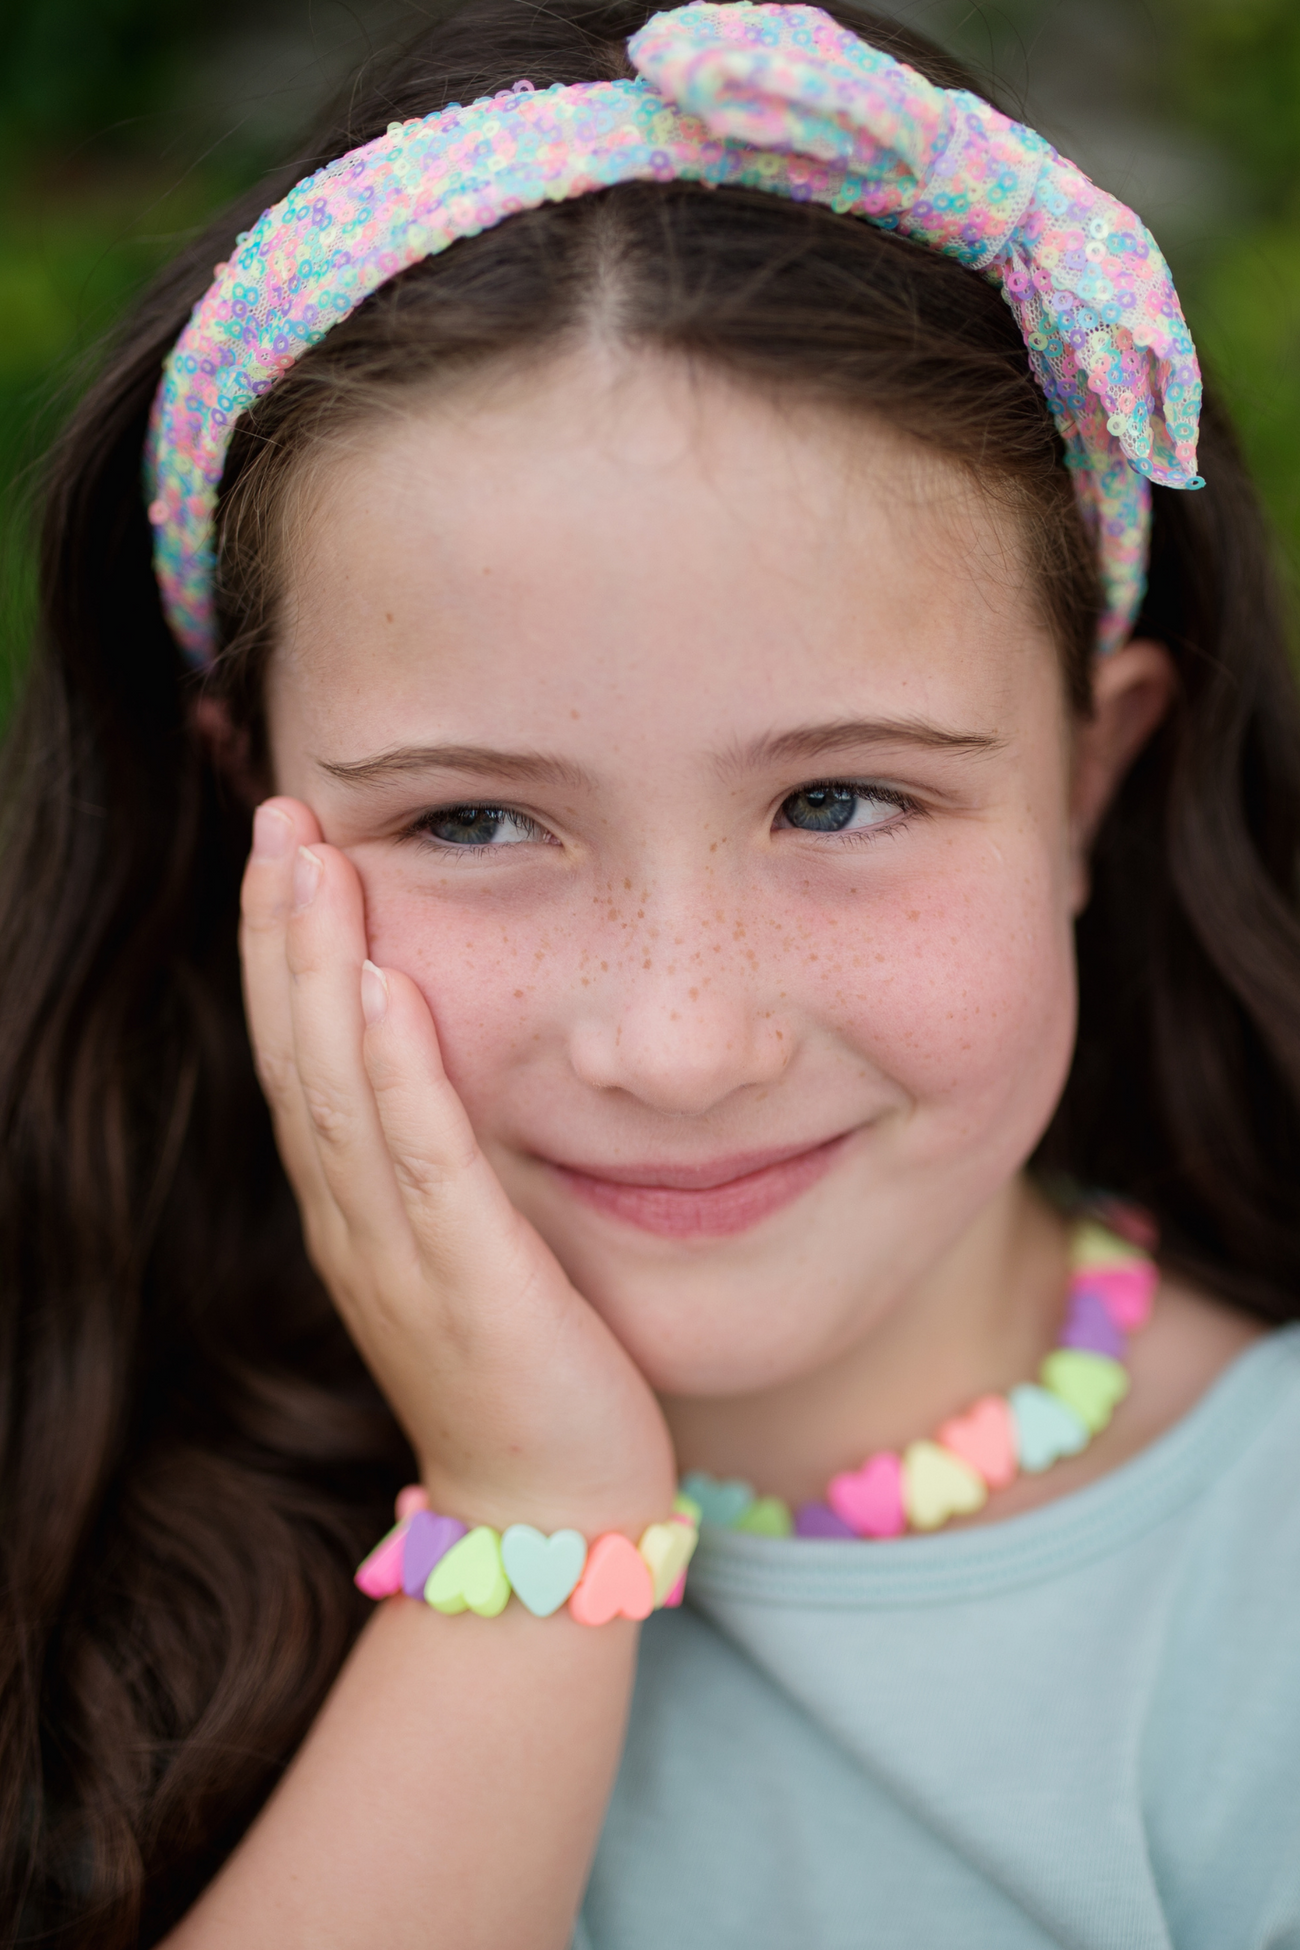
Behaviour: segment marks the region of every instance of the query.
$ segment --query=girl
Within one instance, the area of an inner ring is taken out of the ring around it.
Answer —
[[[43,630],[8,756],[4,867],[4,1909],[13,1943],[243,1945],[1271,1946],[1300,1944],[1300,1673],[1287,1628],[1300,1588],[1300,1225],[1293,1181],[1300,1154],[1300,733],[1267,543],[1226,425],[1200,406],[1195,358],[1162,261],[1135,218],[974,96],[935,50],[870,15],[776,7],[547,7],[474,0],[361,87],[311,153],[162,280],[62,443],[48,489]],[[1102,1225],[1075,1212],[1079,1185],[1106,1187]]]

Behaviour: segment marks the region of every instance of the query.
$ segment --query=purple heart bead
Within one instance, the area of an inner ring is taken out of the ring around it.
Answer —
[[[429,1510],[415,1512],[405,1536],[402,1569],[402,1587],[407,1596],[422,1597],[427,1579],[437,1563],[467,1532],[466,1526],[457,1519],[436,1515]]]
[[[795,1532],[799,1537],[818,1538],[855,1539],[857,1534],[824,1503],[814,1501],[803,1504],[796,1515]]]
[[[1060,1346],[1097,1353],[1121,1361],[1125,1352],[1125,1339],[1099,1293],[1085,1286],[1077,1286],[1072,1289],[1066,1325],[1060,1341]]]

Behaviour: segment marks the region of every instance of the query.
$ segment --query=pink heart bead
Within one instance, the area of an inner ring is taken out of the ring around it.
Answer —
[[[1008,1405],[1002,1396],[988,1395],[977,1401],[969,1411],[944,1423],[937,1432],[937,1441],[972,1468],[992,1490],[1010,1484],[1018,1472],[1017,1448]]]
[[[412,1515],[421,1510],[428,1510],[430,1506],[430,1499],[427,1491],[419,1483],[406,1486],[398,1492],[395,1504],[395,1514],[399,1521]]]
[[[377,1601],[402,1591],[402,1569],[407,1523],[401,1520],[368,1555],[355,1573],[354,1582],[365,1595]]]
[[[844,1521],[856,1535],[881,1539],[899,1536],[907,1526],[902,1495],[900,1458],[892,1452],[879,1452],[868,1459],[859,1471],[842,1473],[832,1478],[827,1490],[827,1501],[832,1511]]]
[[[1140,1328],[1148,1321],[1159,1277],[1158,1267],[1148,1263],[1109,1268],[1089,1268],[1075,1276],[1071,1292],[1077,1294],[1085,1290],[1096,1295],[1119,1328],[1128,1334]]]

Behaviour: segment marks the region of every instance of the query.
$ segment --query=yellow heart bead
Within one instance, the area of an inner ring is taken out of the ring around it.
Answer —
[[[987,1486],[975,1470],[940,1445],[928,1440],[913,1442],[904,1452],[902,1471],[903,1502],[910,1523],[918,1530],[935,1530],[955,1515],[970,1514],[982,1508],[988,1497]]]
[[[1081,1223],[1072,1230],[1069,1247],[1069,1263],[1072,1271],[1077,1272],[1099,1268],[1149,1264],[1149,1256],[1097,1222],[1089,1220]]]
[[[650,1525],[642,1535],[638,1549],[651,1574],[655,1607],[660,1606],[688,1565],[698,1540],[698,1530],[681,1522],[661,1522]]]

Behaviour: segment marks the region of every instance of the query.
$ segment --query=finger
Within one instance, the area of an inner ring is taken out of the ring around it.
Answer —
[[[408,976],[367,963],[361,977],[365,1018],[364,1058],[396,1183],[426,1270],[463,1331],[488,1321],[503,1302],[516,1306],[530,1289],[541,1263],[534,1235],[517,1214],[478,1143],[463,1106],[444,1069],[433,1018],[419,989]]]
[[[300,1199],[319,1201],[328,1195],[296,1068],[291,1007],[291,981],[286,958],[286,930],[292,903],[293,870],[299,847],[320,839],[320,830],[313,814],[303,803],[280,796],[262,803],[255,816],[253,849],[245,869],[241,891],[240,949],[245,1011],[259,1079],[272,1114],[282,1159]]]
[[[361,969],[367,950],[363,897],[359,877],[345,856],[332,846],[319,844],[299,850],[293,869],[293,898],[284,933],[294,1065],[320,1168],[354,1245],[374,1267],[416,1257],[362,1053]]]

